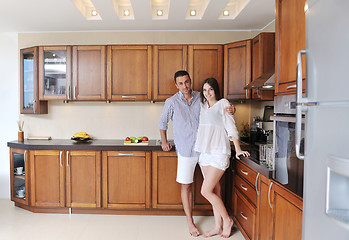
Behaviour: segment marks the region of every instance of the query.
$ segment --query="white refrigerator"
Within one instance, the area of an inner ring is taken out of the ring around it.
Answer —
[[[299,158],[304,160],[303,228],[302,239],[309,240],[349,239],[349,0],[308,0],[306,14],[306,49],[298,54],[297,87],[297,109],[296,138],[296,150],[299,151],[301,136],[299,132],[301,127],[300,115],[305,114],[305,146],[304,157],[298,151]],[[302,70],[300,59],[302,54],[306,54],[306,94],[302,96],[301,88],[302,80]]]

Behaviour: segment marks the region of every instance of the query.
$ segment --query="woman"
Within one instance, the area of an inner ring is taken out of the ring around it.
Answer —
[[[219,182],[225,171],[229,166],[231,152],[230,139],[234,143],[237,159],[240,155],[247,156],[251,155],[247,152],[241,150],[238,138],[238,133],[233,116],[225,112],[224,108],[230,105],[228,101],[220,97],[219,85],[216,79],[212,78],[208,78],[203,82],[201,90],[201,105],[200,122],[194,151],[200,152],[199,163],[203,173],[204,177],[201,193],[212,205],[215,218],[215,227],[210,231],[204,234],[204,238],[219,234],[224,238],[229,238],[233,224],[233,220],[229,216],[220,196],[220,186]]]

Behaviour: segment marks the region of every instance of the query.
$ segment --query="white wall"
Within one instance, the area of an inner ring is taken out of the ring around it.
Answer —
[[[1,111],[0,118],[0,199],[9,198],[10,194],[9,162],[9,150],[7,146],[7,142],[16,139],[18,130],[16,121],[18,120],[18,97],[19,99],[18,90],[18,77],[19,73],[18,66],[18,33],[0,33],[0,71],[1,75],[0,80],[0,107]]]

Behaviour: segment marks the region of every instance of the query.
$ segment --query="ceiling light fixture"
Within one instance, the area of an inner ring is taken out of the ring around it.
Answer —
[[[98,14],[97,10],[92,10],[91,12],[91,16],[97,16]]]
[[[224,10],[223,12],[223,16],[229,16],[229,10]]]
[[[157,16],[163,16],[163,10],[157,10]]]
[[[130,10],[126,9],[125,11],[124,9],[124,16],[130,16]]]
[[[196,10],[190,10],[190,16],[196,16]]]

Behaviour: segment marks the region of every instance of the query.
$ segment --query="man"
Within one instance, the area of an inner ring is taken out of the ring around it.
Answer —
[[[187,219],[190,236],[198,236],[201,234],[193,222],[192,213],[192,201],[193,197],[192,190],[192,185],[195,168],[199,158],[199,153],[193,150],[195,144],[198,126],[199,126],[200,106],[200,93],[191,90],[191,79],[187,71],[177,71],[174,77],[175,85],[179,91],[171,97],[166,100],[160,120],[159,126],[163,151],[170,151],[172,147],[167,138],[167,131],[169,119],[173,121],[173,131],[176,150],[178,158],[177,173],[177,177],[176,181],[181,184],[181,197],[183,206]],[[235,112],[234,106],[226,108],[226,111],[232,114]]]

